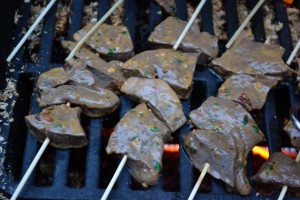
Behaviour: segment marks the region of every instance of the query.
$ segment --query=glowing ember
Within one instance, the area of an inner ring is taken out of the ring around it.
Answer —
[[[283,0],[285,4],[290,5],[292,4],[294,0]]]
[[[175,153],[175,152],[179,152],[179,145],[177,144],[165,144],[164,147],[164,151]]]
[[[262,146],[255,146],[252,150],[252,151],[254,155],[258,155],[265,159],[266,161],[269,157],[269,154],[268,147]],[[297,155],[297,152],[295,148],[282,148],[281,151],[288,156],[293,159],[295,159]]]

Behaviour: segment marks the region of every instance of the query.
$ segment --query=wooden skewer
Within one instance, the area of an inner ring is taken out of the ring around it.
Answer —
[[[193,200],[203,180],[206,174],[209,170],[210,165],[208,164],[210,163],[206,163],[205,162],[204,167],[194,187],[188,199],[189,200]]]
[[[6,60],[7,62],[11,62],[11,61],[16,54],[28,38],[33,31],[38,25],[40,22],[51,8],[54,4],[57,1],[55,0],[51,0],[46,7],[39,16],[26,33],[14,49],[10,54]]]
[[[287,191],[288,187],[288,186],[285,185],[282,189],[280,194],[278,198],[278,200],[283,200],[284,197]],[[300,160],[300,151],[299,151],[295,160],[297,162],[299,162]]]
[[[175,43],[172,49],[173,49],[175,52],[182,41],[187,32],[188,31],[195,20],[198,14],[200,13],[201,9],[206,1],[207,0],[202,0],[197,7],[194,13],[189,21],[181,34]],[[121,172],[127,160],[127,155],[125,155],[119,165],[114,175],[104,193],[101,199],[102,200],[106,200],[113,186]],[[70,57],[71,53],[70,55],[67,57]],[[203,178],[205,175],[204,173]]]
[[[266,0],[260,0],[255,6],[253,9],[242,23],[240,26],[231,38],[226,45],[227,50],[229,48],[230,48],[239,35],[245,27],[247,24],[258,10],[264,2]]]
[[[43,143],[39,150],[34,159],[30,165],[22,179],[12,196],[10,200],[16,200],[21,191],[26,183],[31,174],[41,157],[44,152],[50,141],[50,139],[48,138],[46,138]]]
[[[172,49],[175,51],[176,51],[186,34],[194,22],[196,18],[200,12],[204,5],[206,1],[207,0],[202,0],[197,7],[195,11],[187,24],[179,37],[174,45]]]
[[[115,10],[124,0],[118,0],[107,12],[92,28],[76,45],[74,49],[70,52],[69,56],[64,60],[66,61],[70,61],[71,57],[72,59],[76,53],[84,44],[97,30],[105,21]]]
[[[128,157],[127,156],[126,154],[122,159],[118,167],[111,180],[102,197],[101,200],[106,200],[112,189],[112,188],[114,185],[124,166],[126,162]]]
[[[300,46],[300,39],[299,39],[296,45],[288,59],[286,63],[288,65],[290,65],[292,61],[296,55],[299,50]]]

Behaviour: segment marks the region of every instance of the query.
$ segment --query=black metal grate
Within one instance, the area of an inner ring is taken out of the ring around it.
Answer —
[[[78,150],[59,150],[49,147],[43,156],[35,171],[28,181],[20,196],[27,199],[99,199],[102,195],[114,170],[118,163],[118,159],[105,156],[103,152],[109,131],[128,110],[132,108],[135,104],[122,96],[122,105],[116,113],[103,119],[92,119],[83,117],[82,122],[88,135],[89,145],[85,148]],[[1,124],[1,134],[7,142],[1,145],[4,151],[0,152],[0,159],[5,158],[4,166],[0,175],[0,188],[7,196],[11,195],[34,157],[40,145],[27,131],[24,121],[24,116],[30,112],[35,113],[40,111],[37,101],[38,95],[33,92],[36,79],[39,74],[54,67],[62,66],[64,62],[58,63],[53,63],[51,58],[59,57],[53,46],[56,4],[45,18],[44,22],[38,63],[29,63],[24,61],[24,56],[26,52],[22,50],[18,53],[11,67],[16,71],[6,76],[16,79],[20,96],[9,101],[9,105],[16,99],[16,104],[14,108],[14,121],[8,126]],[[169,158],[164,159],[172,173],[165,169],[159,183],[147,190],[140,188],[131,178],[126,167],[122,172],[109,198],[116,199],[186,199],[191,191],[198,173],[192,166],[181,147],[179,154],[171,155],[176,158],[174,162]],[[267,102],[262,111],[252,113],[257,120],[260,127],[266,135],[271,153],[281,150],[281,146],[290,146],[289,140],[282,132],[284,119],[288,117],[288,112],[290,105],[298,100],[295,83],[291,82],[283,82],[280,86],[270,92]],[[152,0],[145,1],[135,0],[125,0],[125,24],[128,28],[133,39],[135,47],[137,53],[147,49],[147,38],[156,25],[163,20],[165,16],[158,13],[162,9]],[[198,108],[206,98],[217,93],[217,89],[223,81],[206,68],[202,68],[198,66],[194,78],[194,90],[191,98],[182,102],[186,117],[192,109]],[[226,192],[224,183],[207,176],[201,189],[197,194],[196,198],[211,199],[277,199],[279,191],[271,196],[256,196],[256,188],[254,184],[251,195],[244,197]],[[292,45],[286,10],[282,0],[274,0],[274,7],[276,14],[276,20],[284,24],[283,28],[278,32],[280,44],[286,49],[285,60],[291,52]],[[228,36],[230,37],[238,27],[236,0],[224,0]],[[72,34],[81,28],[84,0],[74,0],[71,6],[72,12],[69,36],[65,39],[70,39]],[[20,40],[22,28],[27,26],[27,21],[30,16],[30,4],[20,0],[19,15],[23,16],[15,27],[15,39],[11,44],[11,48]],[[201,30],[213,34],[212,3],[208,0],[201,13],[202,20],[201,25]],[[265,37],[262,14],[260,10],[253,18],[252,29],[257,41],[264,42]],[[176,0],[177,8],[176,16],[186,21],[187,13],[186,0]],[[99,0],[98,19],[110,8],[109,0]],[[180,140],[184,134],[190,130],[188,125],[184,125],[176,134],[174,143],[181,144]],[[254,173],[253,158],[250,154],[248,162],[248,174],[250,178]],[[247,0],[250,9],[254,6],[257,0]],[[221,53],[225,50],[225,42],[219,41]],[[168,187],[172,182],[176,184],[172,187]],[[290,197],[286,199],[297,199]]]

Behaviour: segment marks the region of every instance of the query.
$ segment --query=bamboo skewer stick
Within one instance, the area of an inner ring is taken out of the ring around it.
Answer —
[[[26,183],[31,174],[41,157],[44,152],[50,141],[50,139],[48,138],[46,138],[43,143],[35,157],[27,170],[18,186],[12,196],[10,200],[16,200],[21,191]]]
[[[209,170],[210,165],[208,164],[210,163],[205,163],[204,166],[203,170],[202,170],[200,175],[190,195],[188,199],[189,200],[193,200],[203,180],[206,174]]]
[[[74,49],[73,49],[65,60],[66,61],[70,61],[71,57],[72,59],[76,53],[84,44],[97,30],[105,21],[118,7],[124,0],[118,0],[107,12],[90,30],[76,45]]]
[[[300,39],[299,39],[296,45],[288,59],[286,63],[288,65],[290,65],[292,61],[296,55],[299,50],[300,46]]]
[[[197,16],[200,12],[206,0],[202,0],[197,7],[191,18],[187,24],[183,31],[175,43],[172,49],[175,51],[176,51],[183,39],[186,34],[195,20]],[[106,200],[113,186],[121,172],[125,164],[127,159],[127,155],[125,155],[119,165],[114,175],[104,193],[101,199],[102,200]],[[203,176],[204,177],[205,173]]]
[[[239,35],[246,26],[247,24],[251,19],[254,15],[259,9],[264,2],[266,0],[260,0],[255,6],[253,9],[242,23],[235,33],[234,34],[230,39],[226,45],[227,50],[229,48],[230,48]]]
[[[16,54],[28,38],[36,27],[37,27],[40,22],[51,8],[54,4],[57,1],[55,0],[51,0],[46,7],[39,16],[36,20],[31,26],[24,36],[22,38],[17,45],[10,54],[6,60],[7,62],[11,62],[11,61]]]

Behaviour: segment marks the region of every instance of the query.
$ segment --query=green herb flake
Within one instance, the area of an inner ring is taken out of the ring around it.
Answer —
[[[175,61],[176,64],[180,64],[183,63],[183,60],[178,58],[176,58]]]
[[[205,125],[204,124],[203,122],[199,122],[198,121],[197,126],[201,127]]]
[[[241,161],[239,158],[238,163],[239,168],[243,168],[244,167],[244,163],[242,159]]]
[[[215,133],[220,131],[219,128],[215,127],[211,129],[214,133],[215,131]]]
[[[107,55],[110,56],[112,56],[116,53],[117,49],[115,48],[110,48],[108,51]]]
[[[153,167],[156,172],[160,172],[162,168],[160,163],[158,161],[154,160],[153,161],[152,165],[153,163]]]
[[[140,117],[143,118],[144,118],[144,113],[140,113]]]
[[[123,35],[125,35],[129,32],[125,31],[122,31],[120,33]]]
[[[155,145],[156,147],[160,147],[161,145],[160,144],[156,142]]]
[[[150,76],[150,72],[148,70],[144,70],[143,74],[144,72],[144,76]]]
[[[273,163],[267,163],[266,167],[267,167],[268,170],[273,170],[274,168]]]
[[[219,103],[216,102],[212,104],[215,106],[219,106]]]
[[[134,109],[130,109],[132,110],[129,110],[129,114],[130,113],[136,114],[136,111]]]
[[[130,138],[129,137],[129,141],[134,141],[140,137],[137,135],[136,135],[134,136]]]
[[[155,127],[151,127],[150,130],[152,132],[160,132],[160,129],[158,127],[154,126]]]
[[[230,96],[230,92],[229,89],[225,89],[225,96]]]
[[[63,125],[61,124],[55,124],[55,128],[58,129],[62,129],[63,127]]]
[[[259,133],[259,128],[257,126],[253,125],[252,128],[252,129],[255,133]]]
[[[191,144],[193,143],[190,141],[187,143],[185,143],[185,147],[192,153],[196,153],[197,150],[195,146]]]
[[[242,121],[242,123],[244,126],[248,124],[248,122],[249,122],[247,118],[244,118]]]

